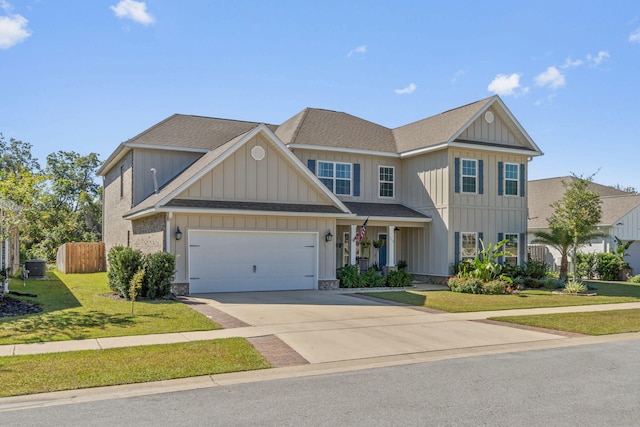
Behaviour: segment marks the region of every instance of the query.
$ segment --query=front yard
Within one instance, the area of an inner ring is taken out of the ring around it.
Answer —
[[[131,314],[131,302],[108,297],[111,292],[107,284],[106,273],[64,275],[57,272],[48,272],[49,280],[27,280],[24,286],[22,281],[13,279],[9,289],[17,292],[37,294],[36,298],[10,296],[27,301],[40,303],[43,312],[25,316],[0,318],[0,345],[123,336],[221,329],[218,325],[205,316],[178,302],[170,300],[144,301],[135,301],[134,314]]]
[[[370,296],[408,304],[427,307],[436,310],[451,312],[468,312],[551,307],[623,303],[628,302],[640,302],[640,285],[631,283],[615,283],[593,282],[597,288],[595,296],[555,295],[551,290],[539,289],[526,290],[518,294],[494,295],[470,294],[445,291],[413,291],[364,293]]]

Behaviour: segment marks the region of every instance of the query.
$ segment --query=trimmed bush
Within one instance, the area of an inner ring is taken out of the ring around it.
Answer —
[[[390,271],[386,277],[386,286],[391,287],[405,287],[410,285],[412,280],[412,276],[408,273],[402,270],[396,271]]]
[[[129,247],[119,246],[114,246],[108,253],[107,257],[109,265],[109,270],[107,275],[109,287],[120,296],[125,298],[129,298],[129,290],[134,274],[142,268],[143,257],[142,253]]]
[[[628,264],[620,259],[616,254],[610,253],[599,253],[597,256],[597,263],[596,270],[601,280],[613,281],[618,279],[620,271],[626,268],[630,268]]]
[[[337,279],[340,281],[340,287],[347,288],[355,288],[360,287],[360,280],[359,276],[358,267],[354,265],[346,265],[348,266],[341,267],[337,269],[336,274]]]
[[[447,284],[451,291],[455,292],[477,294],[481,294],[483,290],[483,284],[480,279],[472,278],[463,278],[454,276],[449,278]]]
[[[361,285],[363,287],[381,287],[385,286],[386,278],[381,275],[377,274],[374,269],[371,269],[360,275]]]
[[[501,280],[495,280],[487,282],[482,284],[482,293],[489,295],[498,295],[507,293],[507,289],[509,284]]]
[[[164,252],[158,252],[145,256],[143,261],[144,267],[144,277],[142,289],[142,295],[154,299],[164,297],[169,295],[171,291],[171,282],[175,275],[175,265],[176,255]]]

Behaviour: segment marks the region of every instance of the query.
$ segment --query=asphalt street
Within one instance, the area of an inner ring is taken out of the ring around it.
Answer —
[[[59,426],[177,426],[181,425],[200,426],[347,426],[401,425],[406,426],[634,426],[640,424],[640,340],[627,341],[461,358],[333,374],[246,383],[170,393],[53,406],[31,407],[0,412],[0,425]]]

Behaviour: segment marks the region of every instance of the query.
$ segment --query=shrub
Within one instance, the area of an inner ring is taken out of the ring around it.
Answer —
[[[530,277],[537,279],[540,279],[546,276],[547,270],[547,266],[545,262],[537,260],[531,260],[527,262],[526,261],[524,269],[525,276]]]
[[[405,270],[408,265],[406,261],[402,260],[398,260],[397,263],[398,270],[403,271]]]
[[[589,279],[593,279],[596,275],[597,271],[596,269],[598,262],[598,256],[594,253],[590,253],[586,254],[582,253],[577,253],[577,263],[576,268],[578,277],[583,277]]]
[[[637,275],[628,277],[628,280],[633,283],[640,283],[640,274]]]
[[[505,264],[503,267],[502,275],[509,277],[513,279],[514,279],[522,277],[527,277],[527,274],[525,270],[522,266]]]
[[[565,285],[565,292],[570,293],[581,293],[587,290],[587,286],[584,285],[581,281],[577,280],[569,280]]]
[[[502,280],[495,280],[487,282],[482,284],[482,293],[489,295],[496,295],[503,294],[507,293],[507,290],[510,286],[510,284]]]
[[[383,287],[387,279],[381,275],[376,273],[375,269],[371,269],[360,275],[361,285],[363,287]]]
[[[552,277],[544,277],[538,280],[544,288],[547,289],[559,289],[564,287],[564,282],[556,278]]]
[[[386,285],[390,287],[405,287],[410,285],[412,280],[412,276],[408,273],[402,270],[396,271],[390,271],[386,277]]]
[[[139,293],[142,288],[142,284],[144,277],[145,273],[143,269],[140,269],[133,275],[129,289],[128,296],[132,303],[131,308],[131,314],[134,314],[134,304],[137,297]]]
[[[480,279],[472,278],[466,278],[454,276],[449,278],[447,283],[449,287],[452,292],[468,293],[477,294],[481,294],[483,289],[482,282]]]
[[[535,289],[543,287],[543,282],[540,280],[534,278],[528,277],[524,279],[524,283],[525,287],[533,289]]]
[[[341,267],[337,269],[336,274],[337,279],[340,281],[340,287],[347,288],[361,287],[360,284],[360,280],[358,271],[358,267],[354,265],[346,265],[348,266]]]
[[[171,291],[171,282],[175,275],[175,263],[176,257],[174,254],[163,252],[157,252],[146,256],[143,262],[145,274],[141,294],[152,299],[164,297],[169,295]]]
[[[107,255],[109,266],[109,270],[107,275],[109,287],[121,297],[128,298],[129,290],[134,274],[143,267],[142,262],[143,257],[141,252],[128,247],[120,246],[116,246],[111,248]]]
[[[597,263],[596,270],[601,280],[606,280],[610,281],[617,280],[619,275],[620,271],[626,268],[629,268],[629,265],[620,259],[616,254],[610,253],[599,253],[597,256]]]

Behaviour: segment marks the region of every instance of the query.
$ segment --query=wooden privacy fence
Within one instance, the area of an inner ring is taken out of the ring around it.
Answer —
[[[57,269],[64,274],[81,273],[89,273],[106,271],[106,263],[104,242],[73,242],[64,244],[57,249],[56,264]]]

